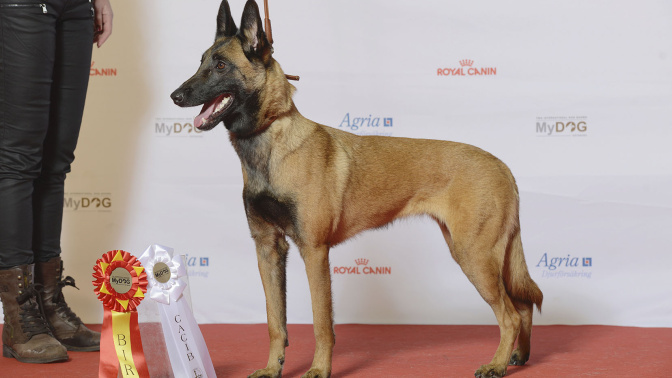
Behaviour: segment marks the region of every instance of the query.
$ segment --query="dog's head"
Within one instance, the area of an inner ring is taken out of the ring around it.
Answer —
[[[268,101],[266,94],[270,83],[277,82],[272,87],[290,87],[276,62],[272,59],[272,48],[264,32],[258,6],[254,0],[248,0],[243,11],[240,30],[234,23],[227,0],[222,0],[217,17],[217,30],[214,44],[202,55],[201,64],[196,73],[171,94],[174,103],[182,107],[203,105],[201,112],[194,120],[194,126],[202,130],[210,130],[222,121],[232,133],[243,136],[253,134],[265,124],[277,116],[277,112],[264,106]]]

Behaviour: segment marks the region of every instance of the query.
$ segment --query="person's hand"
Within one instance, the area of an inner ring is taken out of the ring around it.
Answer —
[[[110,36],[112,32],[112,26],[113,12],[109,0],[94,0],[95,19],[94,21],[95,27],[94,42],[100,48]]]

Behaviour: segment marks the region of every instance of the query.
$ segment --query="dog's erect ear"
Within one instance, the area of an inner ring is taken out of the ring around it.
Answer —
[[[217,17],[217,26],[216,39],[223,37],[231,37],[237,34],[237,28],[231,14],[230,8],[227,0],[223,0],[220,6]]]
[[[258,6],[254,0],[248,0],[244,9],[239,32],[244,51],[248,58],[254,57],[258,57],[266,64],[272,53],[272,48],[265,34]]]

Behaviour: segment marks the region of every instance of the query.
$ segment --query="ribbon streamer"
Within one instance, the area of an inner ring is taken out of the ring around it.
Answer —
[[[149,298],[157,302],[161,318],[162,329],[174,374],[176,378],[189,377],[217,377],[206,345],[199,327],[187,302],[182,295],[187,285],[185,278],[188,273],[180,255],[174,255],[173,248],[157,245],[150,245],[139,258],[147,269],[149,288]]]
[[[147,284],[147,275],[139,261],[130,253],[120,250],[106,252],[95,264],[93,278],[94,291],[104,306],[104,317],[101,335],[99,377],[110,378],[117,378],[120,368],[123,377],[131,377],[150,378],[144,354],[139,329],[137,307],[145,296]]]

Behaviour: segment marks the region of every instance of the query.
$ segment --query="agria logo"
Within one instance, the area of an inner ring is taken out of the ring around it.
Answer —
[[[566,257],[554,256],[550,256],[546,253],[544,253],[535,267],[542,269],[542,277],[547,278],[591,278],[592,274],[591,270],[593,263],[592,257],[574,257],[568,254]]]
[[[394,125],[393,117],[386,117],[374,116],[370,114],[367,116],[360,116],[352,115],[347,113],[342,119],[338,127],[347,129],[350,131],[360,135],[380,135],[391,136]]]
[[[186,253],[185,258],[188,271],[188,275],[191,277],[200,276],[198,277],[208,278],[209,272],[209,257],[203,256],[191,256]]]

